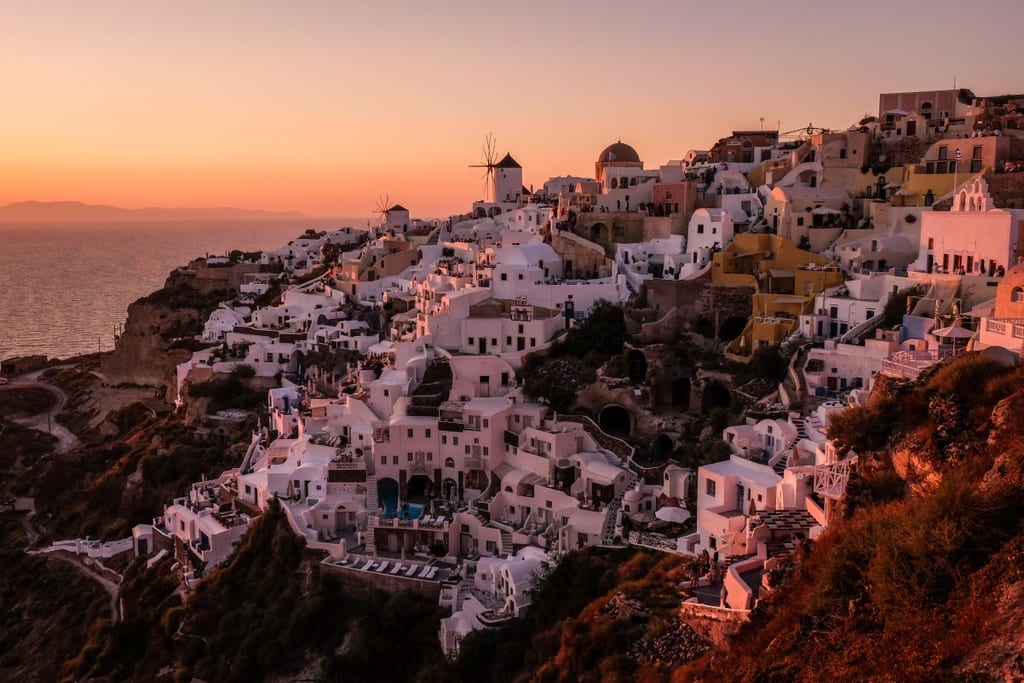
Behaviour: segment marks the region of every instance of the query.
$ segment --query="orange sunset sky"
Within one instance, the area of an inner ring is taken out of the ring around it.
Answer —
[[[817,0],[773,2],[523,1],[505,3],[448,1],[323,2],[127,2],[123,1],[9,3],[2,12],[0,164],[0,204],[25,200],[74,200],[123,206],[230,206],[351,217],[368,216],[382,193],[425,218],[459,212],[484,195],[478,163],[485,134],[493,130],[500,155],[509,152],[523,165],[525,184],[539,186],[551,175],[591,175],[600,149],[620,138],[636,148],[648,167],[655,167],[740,128],[796,129],[809,124],[840,129],[877,110],[879,92],[951,88],[954,81],[982,96],[1024,91],[1020,29],[1024,7],[1018,0],[975,0],[966,11],[937,2],[864,0],[839,6]]]

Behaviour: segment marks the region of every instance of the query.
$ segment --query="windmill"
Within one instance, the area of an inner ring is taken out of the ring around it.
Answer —
[[[378,198],[373,213],[379,216],[378,226],[387,224],[387,217],[390,207],[390,199],[388,194],[378,195]]]
[[[484,145],[482,145],[483,159],[482,163],[472,164],[468,167],[475,168],[482,168],[486,169],[482,177],[484,181],[485,197],[485,201],[490,201],[493,185],[494,171],[497,161],[495,139],[492,133],[489,132],[485,137]]]

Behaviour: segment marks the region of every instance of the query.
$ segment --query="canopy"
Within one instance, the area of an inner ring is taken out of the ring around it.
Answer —
[[[820,206],[815,208],[810,212],[814,215],[840,215],[842,212],[838,210],[822,206]]]
[[[906,110],[898,108],[893,108],[895,109],[890,109],[883,112],[883,115],[904,116],[910,115],[908,114],[910,113]]]
[[[664,521],[675,523],[682,523],[689,519],[691,515],[687,509],[679,507],[665,506],[656,511],[655,516]]]

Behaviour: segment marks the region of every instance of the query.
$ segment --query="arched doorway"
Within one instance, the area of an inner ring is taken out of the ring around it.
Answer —
[[[597,222],[591,228],[591,234],[590,239],[594,242],[600,242],[603,236],[607,235],[607,228],[604,223]]]
[[[684,410],[688,409],[690,404],[691,384],[690,379],[686,377],[680,377],[673,381],[671,387],[671,401],[673,406]]]
[[[739,316],[730,316],[721,323],[719,330],[719,339],[723,341],[730,341],[741,335],[747,324],[747,319]]]
[[[731,403],[732,398],[731,393],[727,387],[720,382],[714,381],[705,387],[702,394],[701,407],[701,412],[706,415],[714,408],[728,408]]]
[[[377,481],[378,497],[379,503],[384,509],[385,516],[393,516],[397,510],[399,486],[398,481],[392,478],[386,477]]]
[[[645,355],[636,349],[628,351],[626,359],[627,361],[628,373],[630,380],[633,384],[641,384],[645,382],[647,371],[647,363]]]
[[[414,475],[408,479],[408,499],[426,499],[432,496],[434,487],[432,481],[426,475]]]
[[[674,442],[671,436],[666,433],[661,433],[655,440],[653,444],[653,456],[655,461],[660,463],[665,461],[674,449]]]
[[[611,404],[604,407],[600,412],[598,418],[598,424],[602,431],[609,435],[621,438],[628,438],[631,432],[632,424],[632,419],[629,413],[624,407],[615,404]]]

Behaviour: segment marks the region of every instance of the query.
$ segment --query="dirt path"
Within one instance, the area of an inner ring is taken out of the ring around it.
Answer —
[[[12,387],[38,387],[50,392],[56,397],[57,403],[50,410],[29,417],[14,418],[14,421],[23,426],[37,431],[51,433],[58,441],[55,448],[58,453],[67,452],[78,444],[78,439],[71,431],[57,422],[54,418],[62,410],[68,399],[64,391],[56,386],[39,380],[42,370],[12,379],[7,386]]]
[[[35,555],[43,555],[54,558],[73,565],[79,572],[100,584],[110,596],[110,606],[112,622],[118,623],[121,618],[119,600],[119,583],[114,581],[105,571],[94,566],[94,561],[89,558],[63,551],[49,552],[45,553],[37,550],[28,550],[25,552]]]

